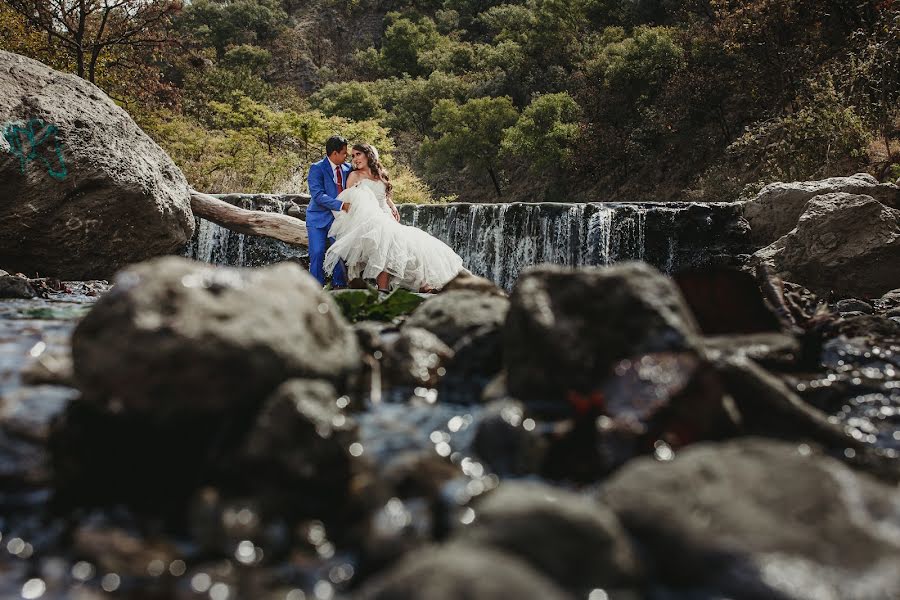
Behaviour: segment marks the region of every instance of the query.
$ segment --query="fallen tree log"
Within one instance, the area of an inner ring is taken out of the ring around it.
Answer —
[[[249,210],[241,208],[207,194],[191,190],[191,207],[194,215],[205,219],[238,233],[269,237],[294,245],[308,247],[308,235],[305,223],[303,220],[283,214]]]

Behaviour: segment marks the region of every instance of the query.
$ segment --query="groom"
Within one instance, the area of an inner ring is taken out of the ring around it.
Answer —
[[[326,157],[311,165],[308,177],[308,185],[311,197],[306,216],[306,220],[309,242],[310,272],[321,284],[325,285],[325,275],[323,267],[324,256],[329,242],[334,242],[333,238],[329,239],[327,234],[334,220],[332,211],[349,210],[349,204],[337,200],[337,196],[346,188],[347,178],[352,169],[350,165],[345,163],[348,143],[346,139],[337,135],[329,138],[326,142]],[[338,288],[347,286],[344,265],[339,261],[333,272],[332,282],[334,287]]]

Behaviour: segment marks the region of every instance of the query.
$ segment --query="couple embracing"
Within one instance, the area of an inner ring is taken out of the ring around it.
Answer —
[[[374,147],[366,143],[354,144],[350,150],[352,165],[346,164],[349,143],[342,136],[333,136],[326,141],[326,157],[310,166],[308,181],[311,198],[307,213],[311,274],[324,286],[327,273],[331,274],[334,287],[346,287],[348,278],[374,279],[380,291],[389,291],[396,286],[416,291],[437,291],[463,270],[461,258],[447,245],[418,228],[402,225],[399,221],[399,214],[392,200],[391,180]]]

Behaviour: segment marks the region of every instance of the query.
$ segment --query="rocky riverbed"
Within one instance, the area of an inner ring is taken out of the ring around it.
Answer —
[[[294,264],[238,270],[169,257],[130,267],[109,284],[2,277],[0,307],[0,455],[1,596],[32,598],[500,598],[894,598],[900,590],[900,462],[900,290],[869,301],[820,302],[809,290],[740,270],[718,269],[670,279],[639,263],[573,270],[547,266],[525,271],[510,296],[483,279],[462,278],[437,297],[398,293],[389,298],[363,289],[325,294]]]

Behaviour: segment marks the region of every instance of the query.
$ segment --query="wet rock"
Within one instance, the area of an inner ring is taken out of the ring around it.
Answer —
[[[692,349],[698,346],[698,328],[674,282],[643,263],[623,263],[603,268],[566,269],[555,267],[540,267],[529,270],[520,278],[511,298],[510,312],[504,330],[504,359],[510,394],[522,400],[565,401],[570,392],[590,396],[610,374],[611,367],[619,360],[646,353]]]
[[[885,307],[888,308],[900,307],[900,288],[884,293],[880,299],[880,304]]]
[[[453,290],[468,290],[503,297],[507,296],[506,292],[489,279],[475,275],[465,270],[444,286],[443,291],[445,292]]]
[[[221,414],[256,405],[280,383],[292,377],[320,378],[341,385],[348,374],[359,366],[357,341],[332,300],[313,279],[294,264],[284,263],[261,269],[218,268],[177,257],[164,257],[135,266],[117,275],[115,288],[101,298],[79,324],[73,336],[73,358],[76,381],[87,399],[111,407],[164,419],[170,415]]]
[[[21,372],[22,383],[29,385],[38,385],[47,384],[74,387],[74,380],[71,354],[66,350],[61,350],[44,352],[30,361]]]
[[[487,600],[515,598],[519,600],[562,600],[570,597],[544,577],[521,562],[502,553],[487,549],[462,545],[451,545],[417,552],[403,559],[398,565],[368,584],[355,596],[354,600],[416,600],[426,598],[430,600],[457,600],[465,598]]]
[[[502,330],[493,324],[488,324],[462,337],[453,348],[453,354],[446,364],[446,374],[438,386],[439,396],[443,401],[465,404],[480,402],[484,388],[502,371],[503,337]]]
[[[79,396],[77,390],[67,387],[51,385],[41,385],[37,386],[24,386],[4,394],[0,402],[0,428],[10,433],[35,442],[46,443],[49,437],[53,421],[63,413],[68,405]]]
[[[188,182],[168,156],[134,123],[130,116],[94,85],[74,75],[61,73],[27,57],[0,51],[0,122],[4,122],[6,135],[0,139],[0,197],[12,199],[0,211],[0,259],[7,268],[71,279],[105,278],[127,264],[174,251],[190,239],[194,228]]]
[[[233,477],[247,482],[247,489],[264,498],[282,514],[300,513],[317,516],[335,511],[348,495],[352,469],[350,447],[356,440],[356,422],[343,414],[342,405],[346,400],[339,397],[333,386],[325,381],[291,380],[281,385],[263,407],[239,454]]]
[[[874,309],[872,305],[864,301],[855,299],[844,299],[837,302],[835,306],[836,310],[841,313],[857,312],[863,314],[872,314]]]
[[[801,352],[800,343],[796,336],[780,333],[757,333],[759,334],[707,336],[702,341],[706,355],[713,358],[730,354],[735,354],[747,357],[761,364],[789,365],[795,363]]]
[[[715,369],[721,376],[727,389],[735,404],[741,429],[745,433],[802,440],[810,439],[831,447],[861,449],[861,444],[852,438],[840,426],[829,420],[827,415],[805,402],[780,379],[744,356],[732,355],[723,358],[715,362]]]
[[[900,339],[900,328],[888,316],[876,315],[860,315],[845,314],[838,318],[822,326],[822,336],[826,339],[834,338],[842,335],[848,338],[855,338]]]
[[[21,487],[44,486],[50,484],[51,474],[50,458],[43,445],[0,429],[0,485],[6,490],[10,492]]]
[[[452,349],[467,335],[487,327],[500,328],[505,320],[510,301],[504,298],[470,290],[453,290],[438,295],[427,300],[414,310],[402,327],[420,327],[433,333]]]
[[[94,524],[88,523],[77,528],[73,534],[73,551],[81,558],[97,565],[102,572],[115,573],[121,576],[144,577],[166,573],[171,561],[179,555],[172,543],[161,539],[155,540],[148,540],[134,532],[118,527],[102,524]]]
[[[382,369],[382,387],[387,388],[394,386],[415,386],[434,387],[440,378],[444,366],[453,355],[452,351],[435,335],[424,329],[416,327],[404,327],[398,331],[383,336],[381,341],[382,353],[381,365]]]
[[[487,405],[477,428],[472,447],[477,456],[495,473],[502,477],[514,477],[537,473],[546,450],[544,442],[536,430],[537,421],[525,416],[525,408],[519,401],[506,399],[493,402]]]
[[[900,545],[897,541],[898,495],[896,488],[852,471],[835,460],[820,455],[810,446],[748,438],[725,443],[697,445],[678,454],[670,463],[641,458],[628,464],[604,485],[599,498],[614,510],[628,531],[637,537],[654,567],[653,578],[674,587],[705,590],[705,597],[766,598],[807,598],[814,587],[818,597],[855,599],[892,597],[900,593]]]
[[[767,247],[758,251],[754,256],[759,261],[772,267],[782,278],[801,283],[817,294],[826,295],[831,291],[842,296],[875,298],[894,287],[900,279],[900,230],[897,225],[900,220],[900,210],[891,209],[869,196],[836,193],[817,196],[809,201],[795,228]]]
[[[846,177],[837,177],[816,181],[784,183],[778,182],[765,186],[754,199],[744,205],[744,214],[751,226],[751,239],[757,244],[763,246],[770,244],[793,229],[812,198],[821,195],[839,193],[870,196],[891,208],[900,208],[900,188],[891,184],[879,184],[875,178],[867,174],[861,173]]]
[[[631,583],[640,577],[642,569],[636,548],[613,512],[588,497],[540,483],[507,481],[474,506],[476,515],[474,523],[458,533],[455,538],[471,545],[492,547],[519,558],[578,597],[585,597],[594,588],[616,587]]]
[[[7,275],[0,275],[0,298],[17,298],[28,299],[37,297],[38,293],[28,280],[23,278]]]

